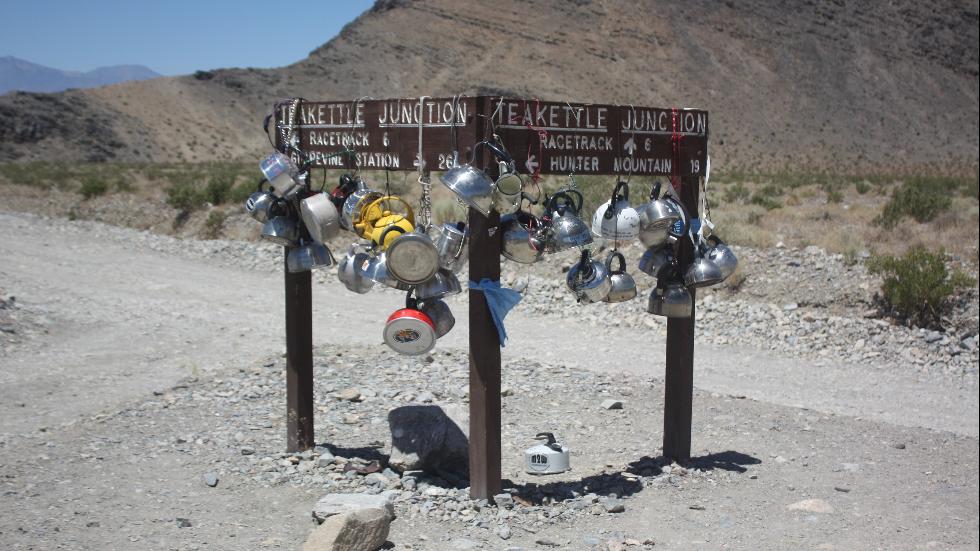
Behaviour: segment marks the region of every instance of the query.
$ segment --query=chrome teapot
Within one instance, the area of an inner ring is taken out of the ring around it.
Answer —
[[[591,259],[591,252],[587,249],[583,249],[580,260],[570,268],[566,276],[566,283],[568,287],[575,295],[578,302],[587,303],[601,302],[605,300],[612,286],[606,266],[602,263]]]

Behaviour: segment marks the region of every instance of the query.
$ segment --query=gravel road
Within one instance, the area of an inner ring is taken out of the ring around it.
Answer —
[[[262,479],[238,451],[243,441],[255,441],[256,456],[276,456],[282,445],[281,353],[283,344],[281,253],[276,247],[237,241],[187,241],[95,223],[0,212],[0,292],[15,297],[23,322],[0,345],[0,472],[5,479],[0,538],[14,548],[189,548],[294,547],[306,535],[308,506],[325,491],[320,481],[290,478]],[[670,490],[635,493],[624,516],[586,516],[557,531],[548,519],[541,524],[514,522],[515,538],[506,543],[484,527],[425,514],[406,496],[390,540],[419,549],[463,548],[467,538],[496,549],[515,542],[533,549],[546,532],[561,547],[587,549],[628,532],[674,548],[732,548],[837,545],[843,548],[977,545],[977,465],[978,397],[975,375],[956,377],[873,359],[859,362],[769,350],[733,336],[724,344],[697,344],[695,359],[695,446],[704,457],[730,450],[752,458],[751,479],[745,468],[711,469],[683,481],[659,482],[661,474],[642,483]],[[534,417],[543,404],[566,401],[587,426],[604,426],[596,407],[612,384],[634,404],[592,443],[579,442],[579,477],[657,456],[661,421],[664,325],[653,321],[612,325],[607,305],[580,306],[531,296],[509,316],[505,376],[518,390],[504,438],[526,439],[526,417],[574,435],[571,419]],[[331,273],[321,273],[314,287],[314,342],[317,348],[318,404],[327,419],[337,411],[322,385],[335,379],[364,387],[397,386],[401,359],[389,357],[379,345],[382,322],[403,300],[397,292],[347,293]],[[331,445],[354,449],[384,440],[385,425],[368,421],[387,412],[387,402],[365,401],[362,427],[318,423],[318,435],[328,434]],[[458,370],[465,366],[466,328],[462,321],[436,348],[447,364],[443,388],[459,388]],[[787,504],[817,497],[834,504],[835,513],[787,512]],[[235,474],[220,491],[201,486],[200,475],[211,468]],[[171,530],[183,513],[196,516],[194,530]],[[450,300],[457,320],[466,320],[465,294]],[[244,394],[239,385],[258,385],[249,376],[262,378],[262,393]],[[359,360],[332,369],[334,352]],[[542,381],[529,374],[531,359],[542,366]],[[465,398],[445,390],[438,400],[465,402]],[[717,321],[705,320],[698,331],[711,331]],[[547,397],[535,385],[558,393]],[[763,522],[773,514],[778,526]]]

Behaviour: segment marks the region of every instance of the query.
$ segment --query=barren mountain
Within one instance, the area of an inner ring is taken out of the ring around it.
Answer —
[[[231,69],[49,95],[18,93],[0,97],[0,159],[36,159],[161,161],[251,158],[268,147],[259,122],[277,98],[296,96],[316,99],[493,93],[575,101],[706,108],[710,111],[712,156],[720,168],[819,169],[833,172],[931,170],[947,173],[976,173],[978,162],[978,2],[961,0],[876,2],[656,0],[499,1],[383,0],[302,61],[277,70]],[[288,40],[288,31],[275,39]]]
[[[143,80],[162,76],[143,65],[120,65],[97,68],[86,72],[61,70],[37,64],[10,56],[0,57],[0,94],[13,90],[41,92],[55,92],[73,88],[88,88],[119,83],[124,81]]]

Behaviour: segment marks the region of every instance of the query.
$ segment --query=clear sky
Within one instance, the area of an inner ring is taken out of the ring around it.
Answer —
[[[276,1],[228,0],[0,0],[0,56],[12,56],[58,69],[86,71],[102,66],[125,64],[142,64],[164,75],[187,74],[199,70],[229,67],[273,67],[287,65],[306,57],[309,52],[334,37],[343,26],[371,7],[373,2],[366,0]]]

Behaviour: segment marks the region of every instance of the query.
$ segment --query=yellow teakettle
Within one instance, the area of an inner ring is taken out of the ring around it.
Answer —
[[[357,234],[363,238],[371,241],[374,246],[385,250],[390,243],[401,234],[412,232],[414,228],[414,214],[410,205],[404,200],[397,196],[388,195],[377,199],[363,207],[355,227]]]

